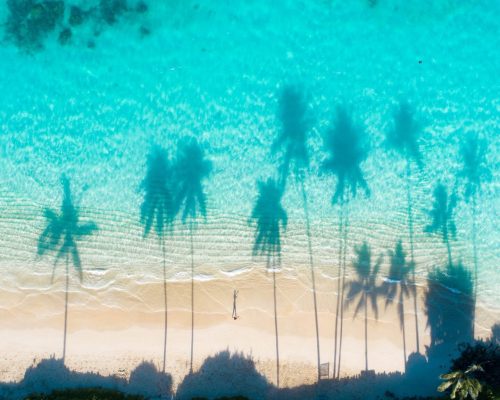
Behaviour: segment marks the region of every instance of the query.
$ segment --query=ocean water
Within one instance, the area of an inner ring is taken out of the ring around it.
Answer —
[[[329,157],[326,135],[337,125],[339,106],[351,118],[365,152],[358,165],[370,192],[368,196],[361,187],[348,203],[347,269],[350,277],[356,248],[366,241],[375,255],[384,254],[379,281],[388,276],[389,252],[400,239],[408,256],[410,251],[407,186],[410,181],[417,284],[424,286],[430,270],[447,264],[447,248],[440,235],[427,232],[435,187],[440,183],[458,198],[451,217],[456,226],[456,237],[449,239],[453,260],[474,271],[474,242],[477,246],[478,278],[478,303],[496,315],[500,298],[500,255],[498,219],[500,102],[498,18],[500,2],[459,0],[299,1],[147,1],[147,12],[125,11],[112,25],[93,15],[73,28],[69,43],[62,45],[57,35],[67,24],[70,3],[90,10],[92,2],[67,1],[65,19],[40,40],[39,47],[14,42],[3,23],[0,50],[0,289],[4,293],[50,292],[54,257],[37,255],[38,240],[45,227],[44,209],[59,210],[63,197],[62,175],[69,179],[74,204],[79,207],[81,222],[93,221],[99,230],[78,242],[84,288],[100,291],[127,291],[137,284],[162,281],[162,252],[153,230],[146,238],[139,214],[144,197],[141,185],[147,173],[149,155],[160,145],[174,164],[185,138],[194,138],[213,167],[201,186],[206,198],[206,218],[197,209],[193,239],[196,281],[230,278],[266,267],[266,257],[253,255],[255,225],[248,223],[259,194],[258,182],[279,178],[284,153],[272,149],[283,129],[280,105],[288,87],[300,94],[304,105],[308,167],[303,169],[309,221],[305,218],[300,179],[291,172],[280,201],[289,221],[282,233],[280,273],[292,278],[309,269],[307,222],[319,280],[335,280],[338,272],[339,217],[342,207],[331,202],[339,179],[321,167]],[[413,163],[409,181],[406,176],[407,160],[387,146],[387,135],[393,131],[399,105],[407,101],[417,128],[421,167]],[[190,227],[178,214],[166,239],[167,280],[191,280]],[[483,183],[476,197],[476,229],[473,225],[473,206],[464,200],[461,149],[474,133],[485,146],[483,162],[488,172],[478,172]],[[9,21],[9,9],[6,1],[0,2],[0,21]],[[65,270],[60,262],[55,273],[61,277]]]

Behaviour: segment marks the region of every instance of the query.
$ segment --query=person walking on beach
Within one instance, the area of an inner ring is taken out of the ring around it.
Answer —
[[[237,316],[236,303],[238,292],[238,290],[234,289],[233,294],[233,305],[232,318],[235,320],[239,318],[238,314]]]

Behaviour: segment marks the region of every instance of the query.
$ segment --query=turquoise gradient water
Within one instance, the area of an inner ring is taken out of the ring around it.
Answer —
[[[127,290],[126,280],[161,280],[161,253],[154,239],[144,240],[138,214],[143,197],[139,187],[146,173],[146,158],[155,145],[163,146],[174,158],[179,140],[187,135],[196,137],[213,163],[213,172],[204,185],[207,196],[207,217],[196,232],[197,279],[214,279],[264,267],[263,261],[252,256],[253,229],[247,223],[257,195],[257,181],[276,175],[280,160],[270,150],[279,132],[278,104],[280,93],[287,84],[303,91],[312,123],[308,139],[311,164],[305,181],[309,204],[313,248],[322,280],[336,277],[338,207],[331,204],[336,179],[321,172],[320,165],[327,157],[322,137],[332,125],[338,105],[344,105],[361,128],[370,152],[361,167],[372,194],[368,199],[360,194],[350,205],[350,249],[366,240],[379,254],[393,248],[400,237],[408,250],[405,160],[388,150],[384,143],[400,101],[410,101],[423,128],[420,143],[424,168],[412,176],[415,243],[418,279],[423,283],[431,267],[446,264],[446,248],[439,237],[425,233],[434,187],[439,181],[462,192],[456,176],[461,167],[460,147],[468,133],[475,132],[488,143],[487,160],[493,179],[483,187],[478,202],[479,301],[487,308],[498,313],[500,276],[498,175],[499,157],[500,102],[498,18],[500,2],[463,0],[417,1],[380,0],[372,8],[367,1],[183,1],[150,1],[148,13],[126,15],[111,26],[103,26],[97,38],[88,25],[74,30],[71,43],[61,47],[54,34],[47,36],[42,50],[26,53],[7,40],[0,45],[0,249],[1,289],[6,292],[39,289],[48,285],[28,276],[50,277],[52,261],[36,259],[37,238],[43,228],[43,208],[58,208],[62,199],[61,174],[69,176],[76,201],[82,208],[82,219],[95,221],[100,232],[80,245],[87,286]],[[292,276],[308,266],[304,215],[299,185],[291,183],[282,201],[290,222],[284,238],[282,261],[284,272]],[[457,234],[452,246],[454,256],[472,269],[472,208],[459,197],[455,215]],[[169,280],[189,279],[189,249],[187,228],[177,220],[169,247]],[[2,1],[0,20],[5,21],[9,11]],[[141,26],[149,28],[150,35],[140,35]]]

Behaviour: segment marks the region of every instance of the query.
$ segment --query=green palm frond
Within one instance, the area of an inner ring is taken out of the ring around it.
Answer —
[[[482,389],[482,383],[472,375],[476,372],[484,372],[483,368],[479,365],[473,364],[465,371],[455,371],[445,374],[440,375],[440,379],[445,380],[445,382],[441,383],[438,388],[438,392],[444,392],[450,390],[450,398],[454,399],[458,397],[461,400],[471,399],[476,400],[478,397]]]

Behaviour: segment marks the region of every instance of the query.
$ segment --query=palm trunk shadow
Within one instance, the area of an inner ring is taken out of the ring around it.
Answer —
[[[162,238],[161,243],[163,259],[163,263],[164,293],[164,340],[163,359],[163,363],[162,372],[165,373],[166,367],[166,358],[167,352],[166,354],[167,344],[167,328],[168,316],[167,287],[166,264],[165,238]]]
[[[66,258],[66,275],[65,296],[65,304],[64,325],[63,346],[63,354],[62,359],[64,364],[66,352],[67,334],[67,330],[68,308],[69,286],[69,256],[67,253]]]
[[[337,299],[335,319],[334,338],[334,355],[333,376],[334,380],[336,378],[337,364],[337,360],[338,328],[338,322],[340,310],[339,311],[340,304],[341,272],[343,249],[343,234],[344,228],[343,223],[344,219],[343,212],[344,211],[342,207],[340,207],[339,212],[339,258],[338,264],[337,287]]]
[[[416,334],[416,349],[417,353],[420,353],[419,330],[418,316],[417,295],[416,275],[415,270],[414,247],[414,237],[413,220],[413,216],[412,212],[413,206],[411,188],[411,165],[409,159],[407,162],[407,203],[408,221],[409,231],[410,253],[412,269],[412,273],[413,285],[412,287],[414,304],[415,326]],[[405,369],[406,367],[406,355],[405,357]]]
[[[365,321],[364,325],[365,341],[365,370],[367,373],[368,369],[368,340],[367,336],[368,332],[367,323],[367,297],[366,290],[363,295],[364,297],[364,301]]]
[[[340,319],[339,338],[338,360],[337,371],[337,379],[340,379],[340,371],[342,350],[343,330],[343,324],[344,302],[345,281],[346,275],[346,260],[347,246],[349,223],[349,215],[348,204],[349,198],[342,200],[341,208],[344,208],[344,226],[342,244],[343,244],[342,255],[342,277],[340,297],[340,314],[339,321]]]
[[[313,298],[315,321],[316,336],[317,358],[317,362],[318,382],[321,378],[320,369],[320,348],[319,331],[318,312],[317,301],[316,288],[314,266],[313,254],[311,238],[310,227],[310,222],[308,209],[308,205],[304,182],[304,179],[301,179],[301,187],[303,204],[306,222],[306,232],[308,243],[309,260],[310,264],[313,294]]]
[[[276,285],[276,273],[274,269],[273,270],[273,282],[274,304],[274,317],[275,327],[276,349],[276,362],[277,386],[279,389],[280,383],[280,379],[279,358],[279,344],[278,329],[277,310],[277,306]]]
[[[407,366],[407,360],[406,339],[405,321],[404,308],[404,298],[402,290],[401,289],[399,302],[400,302],[399,310],[401,321],[402,328],[403,344],[404,366],[404,370],[406,374]]]
[[[193,227],[191,222],[189,227],[190,233],[190,238],[191,260],[191,345],[190,368],[190,373],[194,372],[193,371],[193,361],[194,339],[194,257],[193,234]]]
[[[473,257],[474,267],[474,282],[473,305],[473,321],[475,321],[476,305],[477,297],[478,275],[478,262],[477,239],[477,217],[476,198],[475,194],[472,199],[472,215],[473,219],[472,224]],[[475,322],[472,325],[472,337],[474,340],[475,334]]]

